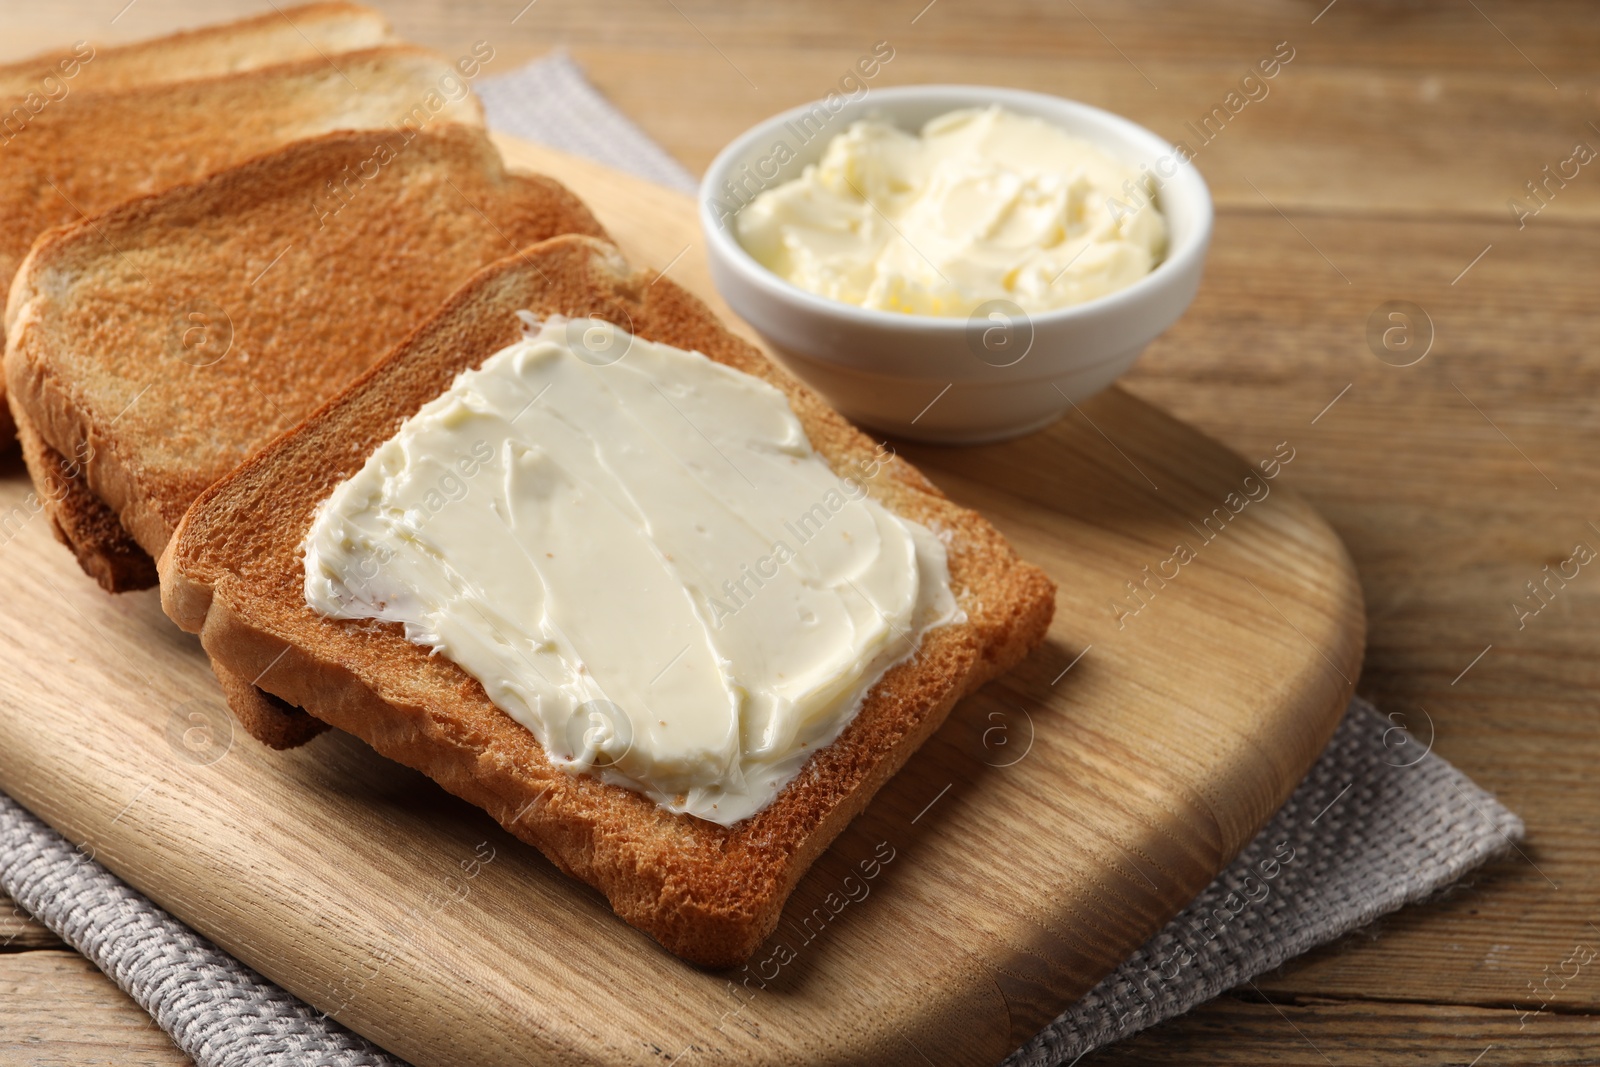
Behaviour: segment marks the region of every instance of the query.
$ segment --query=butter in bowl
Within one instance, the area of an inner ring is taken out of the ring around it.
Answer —
[[[1208,243],[1213,211],[1204,181],[1178,148],[1131,122],[1096,108],[1044,94],[985,87],[916,86],[868,91],[851,101],[838,96],[770,118],[733,142],[715,159],[702,184],[700,209],[714,279],[722,294],[791,368],[858,423],[915,440],[970,444],[1008,438],[1041,428],[1124,373],[1150,341],[1178,319],[1195,295]]]

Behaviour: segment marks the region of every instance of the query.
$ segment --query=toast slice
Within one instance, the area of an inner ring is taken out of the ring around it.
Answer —
[[[450,122],[482,125],[481,107],[445,59],[420,48],[398,45],[342,55],[337,69],[322,57],[217,77],[118,90],[83,91],[36,115],[20,133],[3,146],[7,165],[0,169],[0,284],[8,285],[34,239],[47,229],[89,217],[121,202],[200,178],[298,140],[340,129],[422,128]],[[442,79],[457,90],[446,96],[441,90]],[[0,443],[9,436],[0,416]]]
[[[156,584],[157,577],[153,559],[128,536],[113,512],[84,486],[80,467],[45,443],[25,414],[17,413],[16,429],[25,463],[33,477],[37,493],[57,539],[73,550],[83,570],[111,593],[146,588]]]
[[[54,524],[90,574],[112,589],[145,581],[130,544],[153,560],[196,495],[277,434],[289,428],[371,365],[477,269],[511,251],[561,233],[602,234],[600,226],[577,198],[551,178],[507,173],[492,143],[476,128],[448,124],[432,131],[340,132],[295,144],[199,182],[118,206],[102,216],[51,232],[37,242],[15,279],[7,312],[7,380],[12,406],[35,440],[25,458]],[[270,701],[249,705],[230,699],[244,726],[269,745],[293,743],[297,733],[275,726]],[[251,687],[229,684],[232,699]]]
[[[515,835],[539,848],[562,869],[605,892],[617,914],[689,961],[712,967],[744,961],[774,928],[784,901],[808,866],[943,720],[958,699],[1014,665],[1042,641],[1053,613],[1054,586],[1040,570],[1024,562],[982,517],[951,502],[908,463],[892,457],[866,490],[893,512],[934,528],[947,543],[951,583],[967,620],[927,632],[916,656],[891,669],[871,691],[856,719],[759,813],[729,828],[665,811],[637,792],[553,767],[531,733],[491,703],[481,685],[452,661],[404,638],[400,625],[332,620],[307,608],[301,546],[318,505],[411,415],[450,386],[455,376],[521,337],[516,310],[606,318],[647,339],[691,349],[771,383],[784,392],[816,449],[840,473],[875,457],[875,446],[807,388],[723,327],[705,305],[655,272],[633,271],[609,245],[587,238],[563,236],[484,269],[349,390],[202,494],[183,519],[160,562],[163,608],[182,628],[198,633],[212,659],[244,675],[266,671],[260,684],[477,804]]]
[[[18,131],[17,123],[83,88],[113,89],[209,77],[264,66],[373,47],[394,40],[388,22],[378,11],[353,3],[327,2],[298,5],[235,21],[119,46],[96,46],[86,42],[0,66],[0,106],[11,125],[0,124],[7,133]]]

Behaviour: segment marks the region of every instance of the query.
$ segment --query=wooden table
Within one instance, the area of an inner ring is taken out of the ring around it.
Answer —
[[[1600,1060],[1600,957],[1560,982],[1573,949],[1600,950],[1600,734],[1590,693],[1600,686],[1600,578],[1592,565],[1533,600],[1526,589],[1586,545],[1600,552],[1600,504],[1592,461],[1600,444],[1600,159],[1528,193],[1584,144],[1600,152],[1600,12],[1585,4],[1282,2],[1216,4],[919,0],[869,6],[847,0],[719,6],[696,0],[552,0],[457,3],[399,0],[385,6],[402,34],[456,55],[483,39],[495,46],[492,74],[564,43],[606,93],[695,172],[730,138],[767,113],[825,94],[879,40],[895,49],[875,84],[961,80],[1041,89],[1108,107],[1192,147],[1217,200],[1218,223],[1207,279],[1188,317],[1153,346],[1125,385],[1249,456],[1291,439],[1302,457],[1285,475],[1330,517],[1358,561],[1370,614],[1370,645],[1359,691],[1404,720],[1528,821],[1529,841],[1440,900],[1404,912],[1082,1064],[1577,1064]],[[0,900],[0,1064],[172,1064],[184,1058],[108,980]],[[0,50],[16,56],[74,39],[125,40],[256,8],[249,1],[118,0],[7,7],[0,15]],[[1408,301],[1426,357],[1383,335],[1392,301]],[[1262,58],[1293,53],[1272,80],[1240,84]]]

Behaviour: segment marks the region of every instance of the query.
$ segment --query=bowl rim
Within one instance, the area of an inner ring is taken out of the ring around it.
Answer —
[[[1174,187],[1194,211],[1194,225],[1181,243],[1169,249],[1159,264],[1129,286],[1081,303],[1024,314],[1035,330],[1116,313],[1156,295],[1167,283],[1177,283],[1204,260],[1214,224],[1214,208],[1208,185],[1191,159],[1185,159],[1174,144],[1133,120],[1094,105],[1054,94],[1008,87],[958,83],[926,83],[875,88],[851,103],[875,100],[892,103],[932,96],[948,95],[971,97],[974,102],[951,107],[981,106],[980,98],[999,105],[1011,101],[1034,105],[1030,112],[1044,119],[1044,109],[1072,112],[1104,127],[1118,128],[1127,139],[1145,142],[1153,160],[1167,155],[1178,161],[1178,171],[1161,181],[1158,193]],[[727,144],[714,158],[697,188],[698,212],[709,250],[769,297],[858,326],[956,333],[967,330],[971,316],[939,316],[866,308],[810,292],[785,279],[755,259],[712,210],[715,191],[733,165],[754,144],[766,140],[774,128],[826,104],[826,97],[794,106],[758,122]]]

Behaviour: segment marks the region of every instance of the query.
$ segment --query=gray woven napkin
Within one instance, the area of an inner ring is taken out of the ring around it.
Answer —
[[[487,78],[475,87],[483,102],[488,123],[493,129],[599,162],[681,192],[694,193],[699,184],[687,170],[610,103],[588,81],[582,71],[563,49],[503,76]]]
[[[1365,701],[1353,699],[1331,741],[1296,791],[1262,831],[1200,896],[1108,977],[1009,1058],[1006,1067],[1054,1067],[1186,1011],[1305,952],[1446,887],[1490,857],[1513,847],[1525,833],[1521,819]]]
[[[1438,890],[1523,837],[1522,820],[1359,698],[1306,779],[1258,837],[1208,889],[1115,972],[1007,1060],[1014,1067],[1070,1064],[1085,1052],[1177,1015],[1312,948]],[[316,1011],[216,947],[122,882],[0,793],[0,887],[127,991],[200,1067],[404,1067],[401,1062]],[[491,125],[686,190],[695,186],[686,172],[600,96],[568,57],[560,53],[480,85]]]

